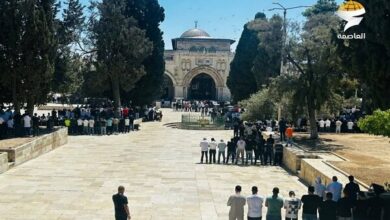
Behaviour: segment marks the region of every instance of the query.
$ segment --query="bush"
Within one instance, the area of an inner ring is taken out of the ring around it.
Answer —
[[[376,110],[373,114],[361,119],[358,121],[358,125],[361,130],[370,134],[386,136],[384,137],[390,137],[390,109],[386,111]]]
[[[248,121],[253,121],[261,119],[262,120],[267,119],[274,118],[276,113],[277,113],[277,109],[276,105],[273,100],[275,100],[274,99],[270,93],[269,89],[262,89],[262,90],[254,94],[248,99],[244,100],[239,103],[245,110],[245,111],[242,116],[242,119]]]

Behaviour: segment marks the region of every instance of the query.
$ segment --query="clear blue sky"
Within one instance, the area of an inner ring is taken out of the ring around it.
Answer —
[[[238,41],[243,29],[243,25],[254,17],[257,12],[264,12],[269,17],[278,12],[282,15],[282,11],[274,11],[270,12],[267,10],[276,6],[271,2],[278,2],[287,7],[292,7],[301,5],[305,5],[309,6],[315,4],[316,0],[281,0],[277,1],[273,0],[159,0],[160,5],[165,8],[165,20],[160,27],[164,33],[165,49],[172,49],[171,39],[178,37],[185,31],[194,27],[194,21],[198,21],[198,27],[208,32],[213,37],[234,39]],[[304,20],[301,14],[304,9],[294,9],[287,12],[287,18],[298,21]],[[88,0],[81,0],[83,3],[88,4]],[[343,0],[336,0],[340,3]],[[232,46],[235,48],[236,44]]]

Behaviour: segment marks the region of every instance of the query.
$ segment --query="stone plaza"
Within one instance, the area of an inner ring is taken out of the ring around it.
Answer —
[[[69,136],[68,144],[11,169],[0,175],[0,220],[21,219],[42,220],[89,219],[114,219],[114,211],[111,197],[116,191],[119,184],[126,187],[132,219],[141,220],[148,219],[199,219],[208,220],[228,218],[229,207],[226,205],[229,195],[233,194],[235,185],[240,184],[243,188],[243,195],[249,195],[251,186],[255,185],[259,187],[259,195],[269,196],[274,186],[280,187],[281,195],[285,198],[290,190],[294,190],[298,197],[306,193],[306,186],[300,182],[296,176],[290,174],[281,167],[271,166],[265,167],[210,164],[199,164],[200,156],[199,141],[204,137],[228,140],[232,134],[232,130],[210,131],[182,130],[163,126],[167,123],[180,121],[181,113],[164,110],[163,122],[153,122],[143,123],[140,131],[123,135],[101,136]],[[262,213],[265,217],[265,207]]]

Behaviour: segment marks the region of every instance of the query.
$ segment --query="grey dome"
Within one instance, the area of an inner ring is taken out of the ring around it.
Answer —
[[[181,38],[210,38],[210,36],[206,31],[196,28],[188,30],[181,35]]]

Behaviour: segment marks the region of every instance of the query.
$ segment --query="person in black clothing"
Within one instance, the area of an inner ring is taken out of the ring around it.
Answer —
[[[245,143],[246,142],[245,148],[246,156],[246,165],[248,165],[248,161],[249,159],[251,160],[251,164],[253,164],[253,139],[250,135],[247,139],[246,137]]]
[[[125,189],[123,186],[119,186],[118,189],[118,193],[113,195],[112,197],[115,209],[115,219],[118,220],[126,220],[131,219],[130,212],[128,206],[128,201],[126,196],[124,196],[124,193]]]
[[[228,151],[226,161],[225,163],[228,164],[229,157],[231,156],[232,158],[232,164],[234,163],[234,159],[236,156],[236,143],[233,137],[230,141],[228,141],[227,145]]]
[[[245,127],[243,123],[244,122],[240,122],[239,129],[239,135],[240,137],[244,137],[245,133]]]
[[[273,135],[270,135],[266,142],[266,147],[264,157],[265,164],[266,166],[269,160],[269,164],[272,165],[272,158],[273,150],[274,140],[272,136]]]
[[[308,189],[308,195],[303,195],[301,199],[302,204],[303,202],[303,206],[302,219],[305,220],[316,220],[317,218],[317,210],[321,202],[321,200],[319,196],[314,194],[315,189],[313,186],[309,186]]]
[[[280,141],[284,141],[286,140],[285,133],[287,126],[287,124],[285,120],[284,119],[283,117],[279,122],[278,124],[279,126],[280,137]]]
[[[33,131],[33,136],[39,136],[39,127],[40,119],[37,115],[37,113],[35,113],[32,119]]]
[[[277,144],[275,144],[274,162],[274,165],[278,165],[280,166],[282,165],[283,153],[283,145],[279,143]]]
[[[260,133],[259,138],[256,142],[255,157],[254,163],[256,166],[256,162],[258,158],[259,160],[259,162],[262,166],[264,163],[264,159],[263,155],[265,146],[265,141],[262,135]]]
[[[232,119],[235,121],[233,123],[234,137],[238,137],[239,135],[239,123],[237,119]]]
[[[347,188],[344,188],[343,193],[344,193],[344,197],[339,199],[337,202],[337,215],[339,218],[343,218],[345,220],[352,220],[352,211],[353,205],[350,198],[349,197],[348,190],[345,189]]]
[[[376,186],[378,185],[372,184],[375,186],[373,186],[375,194],[375,196],[368,199],[367,200],[368,208],[367,212],[368,218],[366,219],[373,220],[383,220],[384,218],[384,208],[385,204],[384,200],[380,197],[380,194],[384,192],[383,188],[381,187]]]
[[[365,192],[360,192],[359,191],[357,201],[356,199],[353,211],[353,216],[354,220],[364,220],[368,219],[367,215],[368,205],[366,197],[364,193]]]
[[[349,199],[354,203],[356,201],[357,197],[357,193],[360,192],[360,188],[358,184],[354,182],[354,176],[350,176],[348,177],[350,182],[347,185],[346,183],[345,189],[347,192],[349,196]]]
[[[333,196],[334,195],[330,192],[326,193],[326,200],[321,203],[319,207],[319,216],[321,220],[337,220],[337,202],[336,202],[332,200]]]

